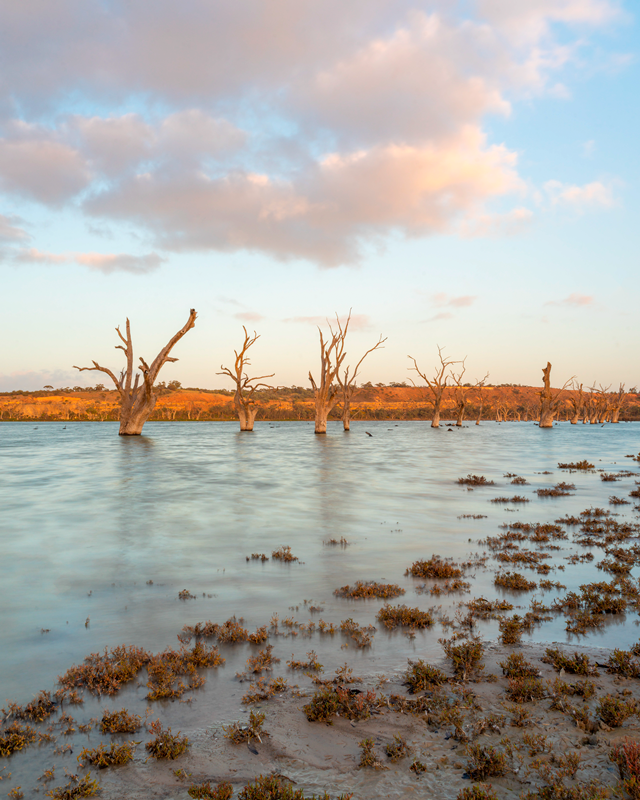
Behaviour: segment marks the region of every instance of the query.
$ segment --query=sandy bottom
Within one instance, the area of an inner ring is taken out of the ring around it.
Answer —
[[[251,707],[266,713],[262,741],[234,745],[224,735],[221,723],[195,731],[184,730],[191,742],[188,752],[175,761],[154,761],[139,747],[135,761],[126,766],[98,772],[104,800],[126,797],[135,800],[146,798],[187,798],[189,785],[206,782],[230,781],[237,792],[257,776],[278,773],[309,794],[327,791],[332,796],[351,792],[355,798],[456,797],[462,788],[474,785],[468,774],[468,744],[492,745],[507,754],[507,774],[486,779],[499,797],[510,798],[545,785],[541,770],[558,768],[557,757],[576,752],[581,760],[575,776],[563,779],[568,788],[595,781],[612,789],[619,779],[617,767],[609,760],[610,747],[625,737],[640,738],[637,715],[627,719],[621,727],[610,729],[595,716],[598,699],[607,694],[640,700],[640,681],[607,674],[603,667],[593,679],[598,691],[588,702],[576,697],[568,698],[575,707],[589,708],[590,723],[586,727],[569,714],[550,709],[551,696],[521,705],[530,711],[530,723],[523,727],[512,726],[513,706],[504,695],[508,684],[498,663],[516,652],[538,667],[545,686],[559,676],[553,667],[540,661],[545,646],[527,645],[509,647],[485,642],[484,674],[465,684],[448,684],[443,692],[457,698],[467,742],[456,740],[454,726],[435,722],[427,712],[416,715],[384,708],[362,722],[335,717],[332,724],[308,721],[303,709],[316,687],[305,688],[299,698],[286,693]],[[401,694],[410,697],[399,673],[386,679],[372,676],[355,685],[362,690],[370,688],[383,695]],[[375,751],[384,769],[361,768],[359,742],[370,737],[375,741]],[[405,738],[412,748],[411,756],[393,764],[384,752],[398,734]],[[566,653],[582,652],[602,666],[610,653],[598,648],[562,648]],[[491,715],[504,715],[504,722],[477,735],[482,720]],[[536,742],[540,751],[533,754],[525,738],[540,734],[546,739]],[[415,757],[427,767],[419,776],[409,769]],[[559,675],[564,682],[573,683],[583,676]]]

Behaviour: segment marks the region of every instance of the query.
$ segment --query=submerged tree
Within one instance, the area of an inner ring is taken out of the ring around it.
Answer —
[[[414,365],[410,370],[416,371],[419,375],[427,384],[433,395],[433,415],[431,427],[439,427],[442,400],[449,376],[447,373],[448,368],[454,364],[461,363],[465,363],[443,357],[443,348],[438,346],[438,351],[440,362],[435,368],[435,375],[431,380],[419,369],[415,358],[409,355],[408,357],[413,361]]]
[[[576,381],[572,382],[573,393],[571,397],[569,398],[572,409],[570,419],[571,424],[577,424],[584,413],[584,399],[583,384],[578,384]]]
[[[550,384],[550,374],[552,366],[548,361],[546,367],[542,369],[543,375],[543,388],[540,392],[540,410],[539,427],[544,428],[548,428],[553,427],[554,418],[558,412],[562,393],[573,380],[573,377],[566,382],[562,388],[554,393]]]
[[[234,396],[234,405],[238,414],[241,431],[252,431],[258,409],[253,398],[255,392],[260,386],[270,388],[268,384],[260,383],[263,379],[271,377],[276,373],[252,378],[248,377],[244,370],[250,363],[247,353],[248,349],[261,337],[254,331],[253,338],[248,334],[247,329],[243,326],[245,336],[242,348],[239,352],[234,350],[235,358],[235,363],[233,371],[221,365],[221,372],[216,374],[229,376],[236,383],[236,388]]]
[[[342,404],[342,415],[343,427],[345,431],[350,430],[351,410],[351,403],[356,386],[356,380],[360,366],[368,355],[383,345],[387,338],[380,335],[378,342],[368,350],[364,354],[360,360],[356,365],[352,375],[350,375],[350,366],[346,368],[342,377],[341,376],[339,370],[336,374],[336,378],[340,387]]]
[[[331,337],[325,342],[321,328],[319,328],[321,358],[319,378],[318,384],[309,370],[309,377],[315,396],[315,434],[326,434],[328,415],[339,400],[340,385],[335,383],[338,374],[346,355],[345,346],[346,337],[351,316],[350,312],[343,329],[336,313],[337,327],[336,331],[329,325]]]
[[[626,396],[625,385],[621,383],[617,392],[614,393],[612,397],[610,419],[610,423],[619,423],[620,414],[624,405]]]
[[[114,383],[120,397],[120,435],[141,435],[143,426],[153,411],[157,400],[154,390],[154,384],[163,365],[168,362],[175,362],[179,359],[170,356],[170,352],[177,342],[195,325],[196,311],[191,309],[187,322],[170,340],[158,354],[150,366],[140,357],[141,366],[137,367],[142,373],[142,384],[139,383],[140,374],[136,372],[134,380],[134,358],[129,318],[126,319],[126,338],[117,326],[116,330],[123,344],[115,346],[124,351],[127,364],[122,370],[119,378],[109,369],[93,361],[94,367],[73,367],[81,371],[101,371],[108,375]]]

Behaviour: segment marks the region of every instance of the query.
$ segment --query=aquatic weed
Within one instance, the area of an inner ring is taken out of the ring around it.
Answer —
[[[132,760],[137,743],[132,741],[118,745],[112,742],[108,749],[103,743],[94,749],[83,748],[78,757],[78,761],[84,765],[85,762],[94,767],[103,768],[119,765],[123,765]]]
[[[406,570],[405,575],[422,578],[431,578],[444,579],[459,578],[464,575],[464,571],[454,563],[441,559],[438,555],[433,555],[429,560],[417,560]]]
[[[282,561],[288,563],[299,561],[298,557],[294,556],[291,551],[291,546],[282,546],[272,552],[272,559]]]
[[[479,486],[483,486],[494,485],[494,481],[488,480],[483,476],[469,474],[465,477],[462,477],[457,480],[458,484],[462,485]]]
[[[495,574],[494,585],[513,591],[529,591],[536,588],[537,584],[533,581],[530,581],[521,574],[509,572]]]
[[[432,614],[428,611],[422,611],[418,608],[410,608],[405,605],[393,606],[387,604],[377,613],[377,619],[383,623],[386,627],[392,629],[398,626],[403,626],[413,628],[422,628],[430,627],[435,623]]]
[[[0,731],[0,757],[7,757],[21,750],[36,739],[36,735],[34,729],[27,725],[21,725],[16,721]]]
[[[347,585],[339,588],[334,591],[334,595],[350,599],[387,598],[392,598],[405,593],[405,590],[395,584],[387,584],[377,583],[373,581],[367,582],[357,581],[354,586]]]

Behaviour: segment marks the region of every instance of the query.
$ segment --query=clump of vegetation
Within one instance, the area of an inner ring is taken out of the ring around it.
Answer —
[[[498,612],[513,610],[514,606],[510,603],[504,600],[489,601],[484,598],[476,598],[465,605],[473,616],[483,619],[498,618],[497,615]]]
[[[640,798],[640,743],[634,740],[625,738],[612,748],[609,755],[610,760],[618,767],[623,790],[627,792],[632,798]]]
[[[455,578],[461,578],[464,573],[462,569],[454,563],[441,559],[438,555],[433,555],[429,560],[417,560],[406,570],[405,575],[410,575],[414,577],[425,578],[450,579]]]
[[[417,775],[419,775],[427,771],[426,765],[415,757],[412,763],[409,768],[409,769]]]
[[[583,461],[564,463],[558,463],[558,468],[562,469],[578,471],[587,471],[595,469],[594,464],[589,463],[587,460],[581,460]]]
[[[428,589],[429,594],[436,596],[443,594],[449,594],[467,592],[470,590],[471,583],[458,579],[446,580],[441,584],[435,584]],[[416,592],[420,594],[425,593],[427,589],[426,583],[416,587]]]
[[[264,553],[252,553],[250,558],[252,559],[250,560],[258,560],[262,562],[268,561],[269,557]]]
[[[377,583],[372,581],[368,582],[357,581],[354,586],[347,585],[339,588],[334,591],[334,595],[350,599],[385,598],[393,598],[405,593],[405,590],[394,584],[385,584]]]
[[[298,661],[293,659],[293,653],[290,661],[286,662],[288,667],[293,670],[322,671],[323,667],[318,661],[316,652],[312,650],[307,653],[307,661]]]
[[[302,790],[294,790],[290,782],[286,782],[286,779],[278,775],[264,776],[260,775],[254,782],[247,785],[238,796],[238,800],[331,800],[326,792],[321,795],[305,795]],[[340,795],[336,800],[349,800],[354,796],[350,793]]]
[[[376,630],[374,626],[361,626],[351,618],[340,622],[340,629],[342,633],[349,636],[355,642],[358,647],[363,648],[370,646],[373,640],[373,635]]]
[[[387,627],[392,629],[398,626],[402,626],[421,629],[432,626],[434,623],[433,615],[428,611],[422,611],[418,608],[410,608],[405,605],[401,605],[393,607],[387,604],[379,610],[376,618]]]
[[[604,723],[610,727],[619,727],[631,716],[637,713],[638,709],[637,701],[633,700],[624,700],[619,697],[607,694],[601,698],[596,708],[596,714],[601,718]]]
[[[323,541],[323,545],[336,546],[346,547],[350,544],[343,535],[339,540],[334,538],[333,537],[327,540]]]
[[[524,496],[516,495],[512,497],[503,496],[494,498],[489,502],[495,503],[516,504],[529,502],[529,499]]]
[[[632,652],[618,649],[614,649],[610,655],[606,664],[607,672],[611,674],[616,674],[631,678],[636,678],[640,677],[640,664],[633,656]]]
[[[233,787],[231,783],[225,782],[219,783],[216,787],[212,787],[210,782],[205,782],[199,785],[193,784],[188,788],[188,795],[197,800],[231,800],[233,793]]]
[[[187,625],[183,626],[182,630],[187,636],[187,642],[189,637],[207,637],[214,636],[219,626],[211,621],[210,620],[202,623],[198,622],[193,626]]]
[[[503,673],[507,678],[512,678],[539,677],[539,672],[535,666],[525,659],[523,655],[519,653],[509,655],[505,661],[500,662]]]
[[[7,757],[16,752],[21,750],[36,739],[35,731],[29,725],[22,725],[15,721],[0,732],[0,757]]]
[[[510,679],[508,687],[506,691],[507,698],[511,701],[519,704],[541,699],[545,694],[544,686],[540,678],[536,677],[522,677]]]
[[[249,723],[244,725],[239,722],[234,723],[228,726],[223,726],[224,736],[236,744],[249,742],[255,739],[262,743],[261,734],[265,735],[262,729],[266,715],[263,713],[257,713],[252,710],[250,713]]]
[[[185,736],[180,736],[180,731],[177,735],[172,734],[170,726],[164,731],[159,720],[149,724],[149,729],[151,733],[155,734],[155,738],[148,742],[145,747],[151,756],[157,759],[169,759],[174,760],[185,752],[189,745],[189,739]]]
[[[282,561],[288,563],[299,561],[299,559],[292,554],[290,546],[282,546],[272,552],[272,559]]]
[[[412,748],[401,735],[394,735],[394,741],[386,746],[385,750],[388,757],[394,763],[399,761],[404,758],[408,757],[412,752]]]
[[[305,713],[309,721],[323,721],[331,724],[333,716],[338,714],[348,719],[359,720],[368,718],[373,710],[379,708],[381,704],[374,691],[358,692],[352,691],[343,686],[339,685],[335,687],[327,686],[316,692],[311,701],[303,707]]]
[[[361,768],[387,769],[382,763],[376,755],[374,751],[374,740],[371,738],[366,738],[358,743],[358,745],[362,751],[359,766]]]
[[[418,661],[414,661],[408,660],[408,668],[404,675],[403,683],[408,686],[411,693],[414,694],[420,691],[431,689],[435,686],[441,685],[447,682],[447,676],[443,671],[419,659]]]
[[[52,789],[45,792],[45,796],[53,798],[56,800],[76,800],[80,798],[95,796],[101,788],[95,779],[91,779],[90,775],[86,775],[79,780],[70,781],[66,786]]]
[[[561,696],[576,696],[581,697],[585,700],[589,700],[596,693],[596,686],[594,682],[589,680],[578,681],[572,684],[567,683],[559,678],[556,678],[553,683],[548,683],[548,687],[551,694],[554,698]],[[551,707],[559,707],[555,699]]]
[[[259,651],[255,657],[250,657],[246,662],[248,671],[251,673],[259,673],[263,671],[272,669],[274,663],[280,662],[280,659],[272,655],[273,645],[267,645],[267,647]]]
[[[494,581],[494,585],[513,591],[529,591],[536,588],[537,584],[533,581],[528,580],[524,575],[517,573],[507,572],[496,574]]]
[[[446,655],[451,662],[455,677],[464,681],[485,669],[482,661],[484,649],[479,639],[472,637],[462,640],[455,637],[448,639],[439,639],[439,642],[442,646]]]
[[[127,733],[135,733],[141,726],[141,717],[134,714],[129,714],[125,708],[118,711],[111,712],[107,710],[104,711],[100,725],[101,732],[104,734]]]
[[[79,687],[86,687],[93,693],[99,695],[103,694],[112,695],[118,692],[123,684],[132,681],[143,667],[147,665],[151,657],[143,648],[122,645],[112,648],[106,648],[103,654],[94,653],[87,657],[82,665],[72,666],[65,674],[59,678],[59,682],[63,688],[68,689]]]
[[[500,637],[502,644],[517,644],[521,642],[522,637],[524,630],[524,626],[522,618],[518,615],[514,615],[510,618],[504,618],[499,620]]]
[[[252,684],[250,689],[242,698],[241,702],[244,704],[250,704],[267,700],[276,694],[281,693],[287,690],[287,680],[283,678],[276,678],[267,682],[264,678],[260,677],[256,682]]]
[[[498,797],[492,789],[490,785],[473,785],[475,786],[463,788],[457,795],[457,800],[498,800]]]
[[[153,700],[169,699],[179,697],[185,692],[187,688],[194,689],[203,685],[204,680],[197,672],[197,668],[218,666],[225,663],[216,647],[208,648],[202,641],[198,640],[191,651],[183,648],[178,651],[169,649],[159,654],[150,657],[147,667],[147,671],[149,678],[147,685],[149,689],[146,699]],[[189,677],[188,687],[178,679],[182,674]]]
[[[186,589],[182,589],[178,594],[178,598],[183,601],[185,601],[191,599],[196,599],[196,595],[190,593],[190,591]]]
[[[84,748],[80,753],[78,757],[79,762],[85,762],[94,767],[103,768],[125,764],[132,760],[136,746],[136,742],[129,742],[118,745],[112,742],[108,749],[104,744],[100,744],[97,748],[93,749]]]
[[[465,477],[458,478],[458,484],[462,485],[475,486],[483,486],[494,485],[494,481],[488,480],[483,476],[469,474]]]
[[[34,722],[42,722],[52,714],[57,708],[57,704],[51,697],[50,693],[46,691],[41,691],[35,698],[23,707],[13,703],[9,703],[8,708],[1,711],[6,720],[12,717],[15,719],[28,720]]]
[[[588,656],[574,651],[572,658],[557,648],[546,648],[545,655],[541,660],[545,663],[552,665],[558,672],[563,669],[568,673],[588,676],[591,675],[595,676],[599,675],[596,665],[589,662]]]
[[[238,621],[234,616],[221,625],[215,625],[215,634],[219,642],[224,644],[246,641],[249,639],[249,631],[240,624],[242,620]]]
[[[491,745],[481,746],[476,744],[472,744],[467,747],[467,755],[469,760],[467,771],[471,778],[475,780],[481,780],[488,777],[499,777],[505,775],[507,770],[506,755]]]

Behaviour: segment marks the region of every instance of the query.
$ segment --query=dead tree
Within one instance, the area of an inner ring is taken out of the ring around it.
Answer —
[[[619,418],[626,398],[625,385],[621,383],[617,392],[613,394],[611,406],[611,410],[610,423],[619,423]]]
[[[357,363],[352,375],[349,374],[350,370],[349,365],[345,370],[342,378],[339,372],[336,373],[336,378],[340,387],[342,404],[342,415],[343,427],[345,431],[350,430],[351,408],[351,403],[356,386],[356,380],[360,366],[368,355],[383,345],[387,338],[380,335],[378,342],[373,347],[366,351],[358,363]]]
[[[584,413],[584,399],[583,384],[578,384],[574,381],[572,382],[573,394],[569,399],[572,411],[570,418],[571,424],[577,424]]]
[[[452,369],[451,374],[454,385],[453,393],[456,418],[456,426],[461,427],[465,412],[467,401],[467,390],[469,387],[462,386],[462,379],[466,370],[466,357],[461,361],[462,369],[457,375]]]
[[[484,395],[483,390],[485,387],[485,383],[489,376],[488,372],[483,379],[476,381],[473,389],[477,391],[478,403],[479,403],[478,412],[476,419],[476,425],[480,425],[480,419],[481,421],[484,405]]]
[[[236,386],[233,402],[239,418],[241,431],[253,431],[254,422],[258,409],[253,398],[255,392],[260,386],[271,388],[268,384],[260,383],[265,378],[273,377],[276,373],[273,374],[249,378],[244,370],[250,363],[247,352],[260,336],[254,331],[253,338],[249,335],[245,326],[242,326],[245,336],[242,348],[239,352],[234,350],[235,358],[234,371],[221,365],[221,371],[217,375],[226,375],[234,381]]]
[[[554,418],[558,412],[562,393],[573,380],[573,378],[569,379],[562,388],[554,393],[551,388],[550,381],[551,363],[547,362],[546,367],[542,369],[543,375],[543,388],[540,392],[540,408],[539,427],[544,428],[549,428],[553,427]]]
[[[120,397],[120,435],[140,435],[144,424],[152,413],[156,404],[157,397],[153,390],[155,382],[162,367],[168,362],[175,362],[179,359],[170,356],[170,352],[177,342],[191,329],[195,326],[196,311],[191,309],[187,322],[170,340],[158,354],[150,366],[140,357],[141,366],[137,367],[142,373],[142,384],[139,383],[140,374],[136,372],[134,380],[134,357],[129,318],[126,322],[126,338],[117,326],[116,331],[123,344],[115,347],[124,351],[126,358],[126,367],[122,369],[118,379],[110,369],[100,366],[95,360],[92,367],[73,367],[81,371],[100,371],[108,375],[114,383]]]
[[[319,328],[321,359],[319,379],[317,384],[310,370],[309,377],[315,396],[315,434],[326,434],[328,415],[339,400],[340,385],[335,383],[338,374],[346,355],[345,344],[351,313],[351,311],[343,328],[336,313],[338,329],[334,332],[333,328],[329,326],[331,338],[325,342],[321,328]]]
[[[447,373],[448,368],[454,364],[463,363],[463,362],[453,360],[445,358],[442,352],[443,348],[438,346],[438,351],[440,362],[435,368],[435,376],[430,380],[418,367],[416,360],[411,355],[407,356],[414,362],[414,367],[410,368],[410,371],[416,371],[419,375],[427,384],[433,395],[433,416],[431,426],[435,428],[439,427],[441,406],[444,393],[449,375]],[[415,387],[415,382],[411,379]]]

